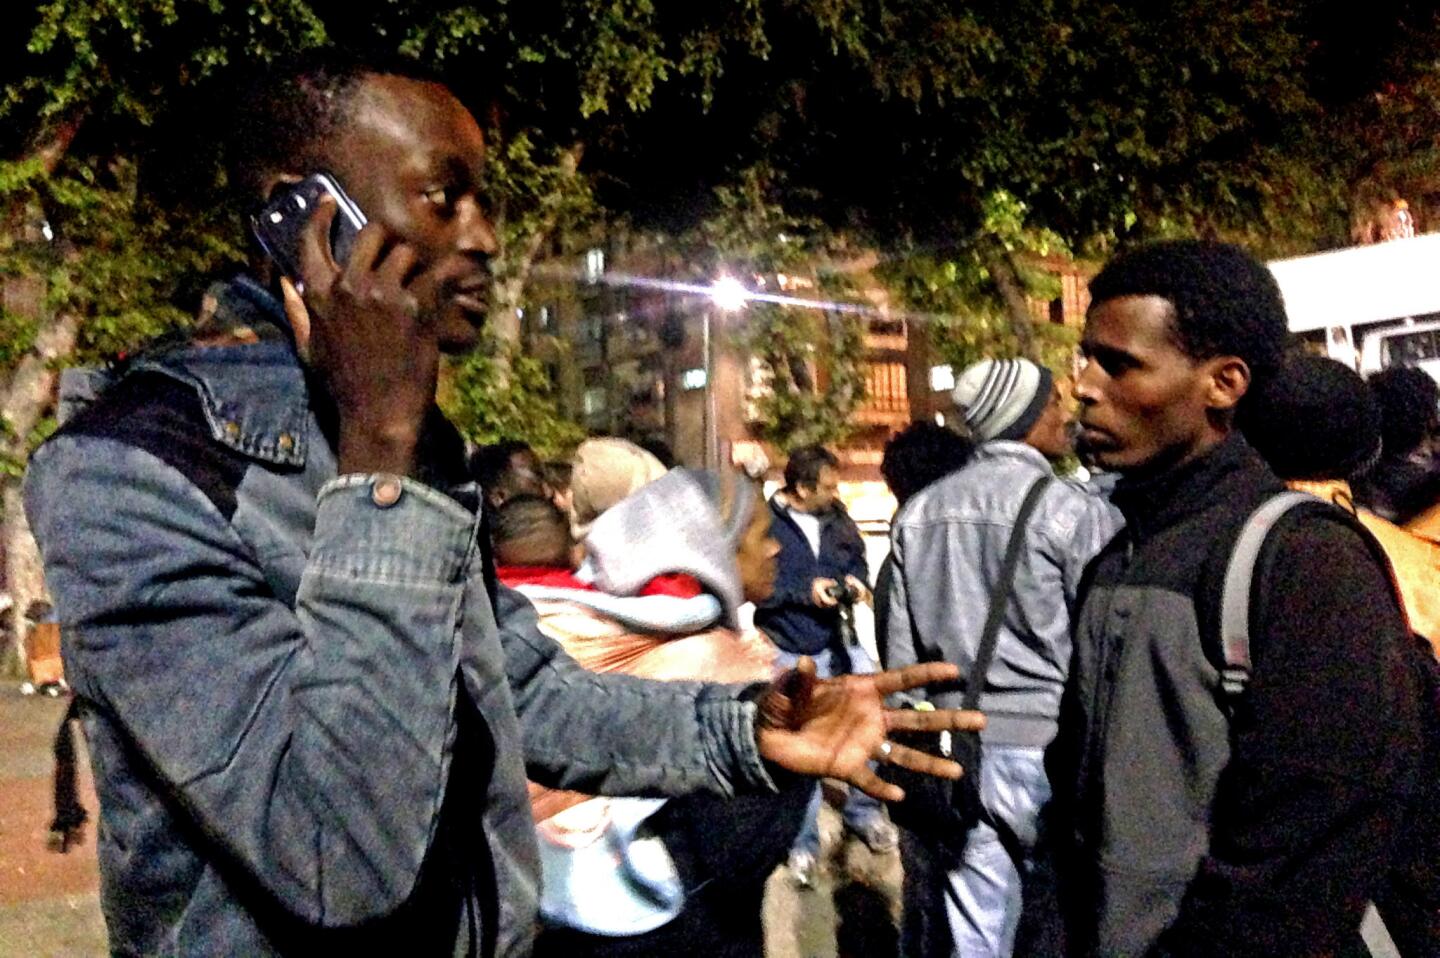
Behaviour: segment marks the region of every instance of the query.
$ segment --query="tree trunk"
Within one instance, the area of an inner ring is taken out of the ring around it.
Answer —
[[[541,203],[551,207],[552,212],[541,220],[531,232],[499,250],[493,260],[492,303],[489,318],[491,333],[507,344],[519,343],[520,327],[517,311],[521,306],[537,258],[558,224],[560,201],[555,197],[551,203]],[[576,176],[584,148],[584,143],[576,143],[560,156],[559,164],[563,178],[567,183]],[[494,224],[498,235],[504,233],[504,211],[502,207]]]
[[[22,161],[38,159],[45,176],[53,174],[70,147],[86,119],[87,111],[79,109],[58,121],[50,124],[40,131],[28,145],[21,157]],[[23,230],[23,218],[31,198],[21,192],[12,205],[0,208],[0,219],[13,234]],[[39,236],[23,237],[17,237],[39,242]]]
[[[81,323],[78,316],[63,313],[42,329],[32,350],[18,365],[0,399],[0,414],[8,424],[12,434],[5,441],[5,452],[22,463],[26,460],[28,437],[42,418],[53,406],[59,374],[53,361],[72,353]],[[21,477],[7,477],[0,485],[0,539],[4,548],[6,583],[14,603],[10,612],[14,660],[24,663],[25,612],[31,602],[47,595],[37,546],[28,526],[21,501]]]
[[[992,237],[981,237],[979,249],[982,259],[1001,296],[1012,331],[1016,338],[1020,356],[1036,361],[1037,355],[1033,328],[1034,320],[1030,311],[1023,284],[1009,250],[998,240]]]

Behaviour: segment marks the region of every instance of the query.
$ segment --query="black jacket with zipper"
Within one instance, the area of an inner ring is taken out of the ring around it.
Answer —
[[[1335,510],[1295,509],[1274,527],[1258,563],[1251,615],[1253,679],[1238,704],[1220,689],[1219,597],[1226,562],[1239,531],[1253,510],[1283,487],[1243,439],[1235,434],[1206,455],[1157,477],[1120,483],[1112,499],[1125,515],[1128,528],[1093,562],[1081,591],[1071,685],[1062,712],[1054,781],[1068,846],[1066,887],[1073,953],[1106,955],[1305,956],[1326,954],[1353,935],[1394,851],[1413,786],[1419,749],[1419,693],[1405,654],[1407,632],[1389,578],[1353,525]]]

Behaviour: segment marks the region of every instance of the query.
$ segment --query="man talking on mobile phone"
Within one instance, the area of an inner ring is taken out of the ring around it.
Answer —
[[[334,954],[344,950],[425,955],[528,954],[539,878],[524,779],[602,794],[727,794],[776,788],[772,774],[839,777],[883,799],[899,797],[866,764],[877,758],[951,777],[959,767],[889,744],[891,729],[979,726],[973,713],[899,714],[883,709],[883,695],[956,675],[945,665],[822,682],[806,664],[772,686],[664,684],[584,672],[537,630],[531,607],[489,577],[476,492],[465,474],[461,439],[433,406],[439,355],[473,346],[488,306],[489,261],[498,246],[480,185],[486,145],[474,118],[442,84],[331,63],[270,76],[245,96],[233,121],[232,180],[256,206],[316,171],[331,174],[369,219],[343,264],[329,249],[335,201],[323,200],[301,237],[298,277],[242,277],[211,290],[209,324],[224,333],[139,356],[113,372],[106,390],[35,454],[26,503],[67,638],[66,659],[88,731],[102,809],[99,857],[111,950],[126,954]]]

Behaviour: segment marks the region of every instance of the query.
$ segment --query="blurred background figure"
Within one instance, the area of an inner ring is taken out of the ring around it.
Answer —
[[[1402,525],[1434,506],[1440,498],[1440,466],[1436,459],[1437,436],[1440,432],[1440,385],[1425,372],[1415,367],[1390,367],[1372,375],[1366,383],[1379,409],[1382,450],[1378,463],[1354,484],[1357,500],[1376,515]]]
[[[56,697],[64,693],[67,689],[61,655],[61,642],[60,627],[52,604],[44,600],[36,600],[26,609],[25,616],[28,633],[25,642],[27,663],[30,679],[22,688],[22,692],[29,694],[40,694]]]
[[[1407,531],[1365,507],[1356,508],[1351,482],[1360,483],[1383,466],[1381,414],[1373,392],[1356,372],[1333,360],[1299,352],[1289,355],[1281,371],[1263,393],[1264,403],[1247,426],[1246,436],[1279,477],[1296,489],[1306,491],[1352,512],[1379,541],[1391,563],[1412,629],[1430,640],[1440,654],[1440,546]],[[1345,582],[1316,583],[1317,588],[1345,588]]]
[[[950,428],[924,420],[914,422],[888,440],[884,448],[880,471],[897,504],[896,520],[910,499],[933,482],[946,476],[963,466],[969,459],[975,448],[973,441]],[[888,583],[893,571],[893,559],[887,554],[877,574],[875,596],[875,640],[882,668],[888,661],[886,642],[888,611]]]
[[[612,437],[597,437],[582,442],[572,457],[571,491],[572,533],[577,541],[583,542],[597,517],[647,483],[666,474],[667,468],[655,456],[630,441]]]
[[[804,446],[791,451],[785,469],[785,486],[774,494],[769,504],[774,534],[780,544],[778,581],[772,595],[757,604],[755,623],[779,647],[778,667],[788,670],[802,657],[812,657],[821,676],[874,672],[874,664],[859,645],[842,637],[842,606],[871,601],[864,545],[859,530],[838,499],[838,459],[822,446]],[[895,849],[899,836],[877,800],[851,788],[841,815],[846,828],[878,855]],[[817,783],[806,821],[788,861],[793,877],[800,886],[813,886],[821,848],[818,822],[822,793]]]
[[[775,648],[760,634],[737,632],[739,604],[766,598],[774,587],[777,544],[769,535],[770,517],[753,486],[741,479],[725,490],[716,475],[677,470],[649,483],[605,511],[592,525],[585,548],[593,581],[580,582],[569,571],[573,547],[565,520],[552,503],[537,498],[512,500],[501,508],[494,531],[500,578],[532,599],[543,628],[587,669],[675,680],[761,681],[774,673]],[[785,783],[780,794],[720,800],[601,799],[531,786],[532,806],[539,833],[544,873],[542,915],[546,923],[537,955],[672,955],[684,953],[759,958],[763,952],[761,909],[765,878],[784,858],[808,806],[811,785]],[[693,595],[652,589],[656,581],[694,583]]]
[[[879,471],[897,502],[894,524],[913,497],[934,482],[964,466],[974,452],[975,442],[951,429],[926,420],[914,422],[886,442]],[[902,902],[911,903],[923,901],[942,885],[947,871],[944,858],[931,853],[928,843],[902,827],[899,832],[899,848],[902,865]],[[920,955],[943,953],[950,940],[948,926],[941,908],[902,907],[900,940]],[[882,668],[890,661],[887,642],[893,558],[888,552],[877,573],[875,596],[875,640]]]
[[[477,448],[470,458],[470,472],[480,485],[487,503],[496,508],[513,496],[524,494],[547,496],[551,495],[539,457],[528,444],[518,440],[504,440]]]
[[[573,507],[573,495],[571,487],[573,467],[570,461],[549,461],[544,464],[544,479],[551,491],[554,503],[569,517]]]

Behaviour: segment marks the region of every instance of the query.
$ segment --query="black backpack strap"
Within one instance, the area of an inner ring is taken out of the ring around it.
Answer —
[[[1006,611],[1028,524],[1052,478],[1048,476],[1041,476],[1031,485],[1023,501],[1011,532],[1001,570],[991,590],[987,618],[971,672],[966,681],[966,690],[961,707],[968,710],[977,710],[998,642],[999,630]]]

